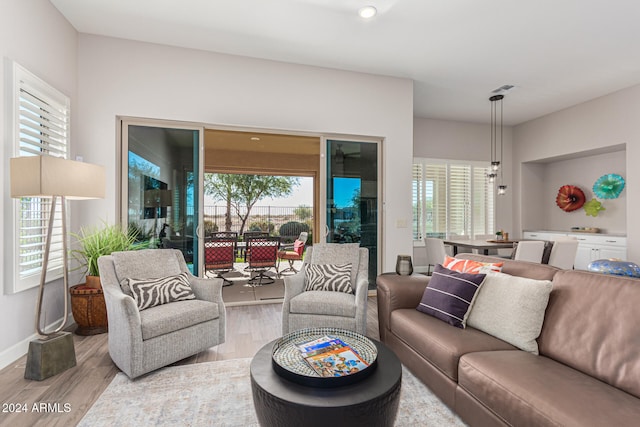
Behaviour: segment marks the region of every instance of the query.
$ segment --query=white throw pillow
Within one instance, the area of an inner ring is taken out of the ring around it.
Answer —
[[[500,273],[488,273],[485,280],[476,297],[467,321],[467,325],[487,333],[505,341],[521,349],[538,355],[538,345],[536,339],[540,334],[549,297],[552,287],[552,282],[548,280],[537,280]]]

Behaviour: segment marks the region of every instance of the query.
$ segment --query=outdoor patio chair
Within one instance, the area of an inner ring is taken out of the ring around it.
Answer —
[[[252,238],[263,237],[269,237],[269,233],[268,232],[258,231],[248,231],[243,233],[243,241],[245,245],[244,256],[244,262],[247,262],[248,257],[247,244],[248,240]]]
[[[248,286],[260,286],[274,283],[275,279],[266,275],[266,271],[273,267],[277,271],[278,250],[280,246],[280,237],[257,237],[248,239],[246,248],[248,265],[245,269],[259,274],[249,279]]]
[[[296,273],[299,271],[294,268],[294,262],[302,260],[305,247],[308,236],[308,232],[301,232],[299,236],[293,244],[293,245],[284,247],[278,251],[278,266],[276,269],[277,273],[280,274],[287,272],[291,272]],[[289,267],[279,272],[279,268],[281,260],[287,260],[289,264]]]
[[[205,274],[211,271],[216,273],[216,277],[223,279],[224,283],[223,286],[227,286],[232,285],[232,282],[222,276],[224,275],[222,274],[234,271],[235,255],[236,238],[230,237],[217,237],[209,240],[204,243],[204,254],[205,262],[204,266]]]

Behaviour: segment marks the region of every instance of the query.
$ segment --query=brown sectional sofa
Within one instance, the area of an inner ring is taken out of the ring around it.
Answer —
[[[430,278],[422,275],[402,276],[386,274],[377,277],[378,314],[381,340],[394,350],[403,363],[470,426],[640,426],[640,280],[579,271],[559,270],[551,266],[471,254],[459,254],[458,258],[489,262],[504,261],[503,273],[535,279],[552,280],[553,285],[541,333],[537,339],[540,355],[525,352],[499,339],[472,328],[460,329],[416,310]]]

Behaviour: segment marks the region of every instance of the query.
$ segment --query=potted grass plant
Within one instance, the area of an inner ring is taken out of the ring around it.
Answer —
[[[102,225],[89,228],[81,228],[80,232],[73,235],[77,241],[78,248],[71,251],[72,255],[79,263],[78,269],[85,269],[86,282],[70,287],[72,313],[77,325],[76,333],[80,335],[92,335],[107,332],[108,326],[107,311],[99,276],[98,261],[99,256],[108,255],[117,251],[135,250],[146,246],[137,242],[139,232],[134,228],[125,229],[121,226],[104,223]]]
[[[86,286],[94,288],[101,288],[99,278],[98,257],[105,255],[110,255],[112,252],[133,250],[142,248],[144,246],[136,241],[139,233],[135,228],[124,229],[122,226],[103,223],[102,225],[88,228],[82,227],[79,233],[73,235],[76,239],[79,247],[71,251],[72,255],[80,264],[78,268],[84,268],[87,279]]]

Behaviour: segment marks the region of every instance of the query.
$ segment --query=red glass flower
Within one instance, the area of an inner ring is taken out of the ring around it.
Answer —
[[[559,189],[558,194],[556,198],[556,203],[560,208],[566,212],[570,212],[578,209],[582,207],[585,203],[586,199],[585,195],[581,189],[575,186],[569,185],[564,185]]]

